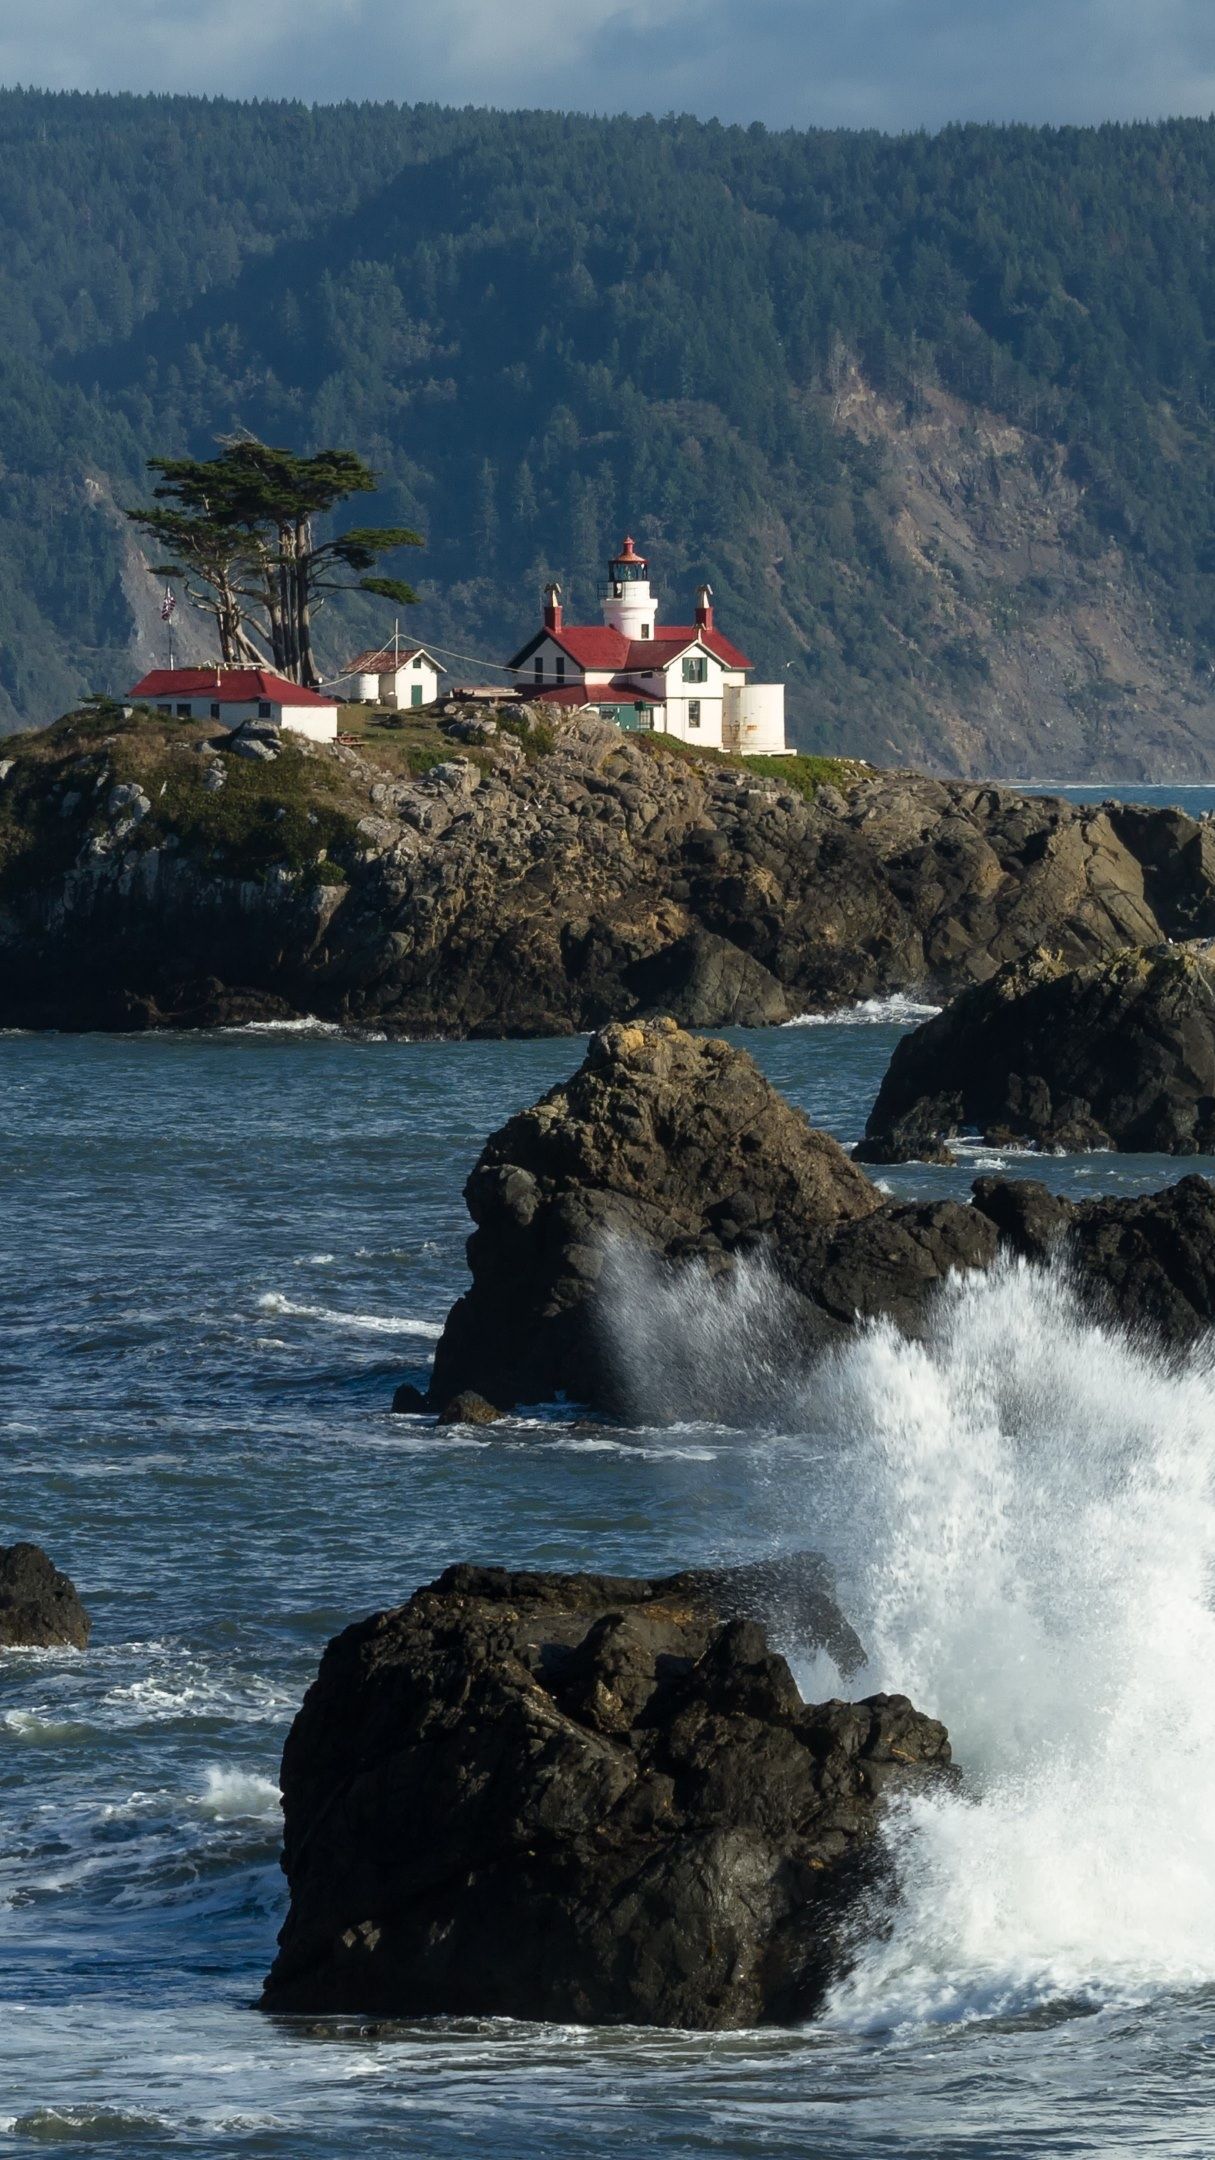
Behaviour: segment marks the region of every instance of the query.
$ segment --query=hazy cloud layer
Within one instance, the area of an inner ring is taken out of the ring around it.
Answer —
[[[773,125],[935,126],[951,118],[1079,121],[1215,110],[1215,0],[562,0],[449,0],[441,8],[415,0],[107,0],[22,0],[0,12],[0,80],[73,88],[198,91],[324,100],[365,97],[660,113],[672,109]]]

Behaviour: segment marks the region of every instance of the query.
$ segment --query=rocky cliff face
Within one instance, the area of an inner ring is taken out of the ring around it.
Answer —
[[[354,1025],[453,1035],[567,1032],[663,1010],[698,1025],[753,1024],[897,989],[950,994],[1046,940],[1075,963],[1133,944],[1215,932],[1215,839],[1208,828],[1172,812],[1089,810],[996,789],[847,767],[827,781],[803,766],[750,768],[677,754],[659,739],[630,737],[588,714],[550,731],[524,710],[494,723],[454,720],[412,772],[409,728],[378,750],[287,743],[276,750],[207,740],[196,724],[100,711],[8,745],[0,776],[0,1025],[176,1026],[305,1013]]]
[[[812,2014],[847,1961],[846,1928],[875,1877],[875,1839],[887,1795],[950,1779],[950,1751],[944,1728],[897,1695],[808,1706],[753,1614],[767,1607],[763,1570],[647,1581],[455,1567],[399,1609],[374,1615],[332,1641],[288,1739],[283,1764],[286,1869],[292,1902],[262,2006],[273,2011],[512,2017],[711,2028],[798,2021]],[[843,1625],[820,1587],[798,1633],[799,1648],[832,1639]]]
[[[1171,634],[1120,546],[1111,538],[1098,547],[1084,513],[1083,490],[1060,444],[926,382],[909,404],[881,396],[852,366],[840,383],[834,409],[837,426],[878,449],[891,521],[890,540],[929,593],[936,641],[921,640],[938,661],[933,687],[923,692],[924,713],[918,741],[904,719],[897,725],[903,754],[938,771],[1020,776],[1047,771],[1077,779],[1211,778],[1215,703],[1209,669],[1196,670],[1193,649]]]

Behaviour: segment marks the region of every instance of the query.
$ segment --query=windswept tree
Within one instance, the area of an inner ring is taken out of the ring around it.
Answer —
[[[160,476],[152,504],[127,511],[133,522],[167,552],[154,573],[178,579],[191,603],[214,618],[223,659],[227,664],[263,663],[268,656],[286,677],[314,687],[320,680],[313,647],[313,622],[318,609],[336,592],[356,590],[379,594],[400,606],[414,603],[417,594],[401,580],[374,574],[383,557],[423,543],[420,535],[405,527],[355,527],[321,538],[316,524],[350,496],[375,490],[376,475],[354,452],[328,449],[308,457],[246,437],[223,443],[214,459],[154,459],[148,466]]]

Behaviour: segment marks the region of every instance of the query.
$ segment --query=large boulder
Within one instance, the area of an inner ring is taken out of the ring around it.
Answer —
[[[745,1422],[787,1403],[789,1383],[862,1321],[885,1316],[911,1336],[929,1326],[932,1294],[951,1273],[990,1266],[1002,1249],[1041,1261],[1063,1255],[1092,1307],[1173,1347],[1189,1342],[1215,1319],[1215,1186],[1195,1176],[1156,1194],[1068,1203],[1033,1179],[978,1179],[973,1202],[891,1200],[770,1086],[744,1051],[687,1035],[669,1021],[612,1024],[591,1041],[580,1071],[490,1138],[465,1190],[476,1228],[467,1248],[473,1284],[448,1314],[427,1398],[410,1386],[397,1391],[394,1408],[440,1411],[471,1391],[500,1410],[556,1398],[647,1421],[710,1413]]]
[[[677,1269],[694,1262],[723,1282],[739,1258],[762,1256],[782,1289],[791,1348],[821,1349],[860,1313],[887,1312],[911,1324],[928,1287],[957,1266],[986,1264],[996,1252],[996,1234],[985,1218],[952,1202],[893,1208],[832,1138],[816,1129],[767,1082],[750,1057],[721,1041],[694,1039],[668,1017],[652,1023],[613,1023],[592,1039],[580,1070],[489,1139],[464,1191],[476,1228],[467,1246],[473,1286],[453,1307],[437,1350],[430,1401],[437,1409],[463,1390],[475,1390],[501,1408],[561,1396],[600,1408],[633,1409],[612,1341],[608,1307],[620,1296],[619,1257]],[[679,1414],[682,1345],[671,1343],[668,1401],[642,1405],[649,1413]]]
[[[72,1581],[54,1566],[47,1554],[34,1543],[20,1542],[0,1550],[0,1647],[76,1648],[82,1650],[87,1647],[91,1623]]]
[[[262,2002],[269,2011],[471,2016],[714,2028],[796,2022],[813,2014],[844,1965],[858,1917],[880,1925],[878,1831],[886,1795],[951,1778],[947,1733],[899,1695],[808,1706],[758,1621],[737,1614],[759,1586],[703,1573],[646,1581],[454,1567],[402,1607],[352,1626],[330,1644],[287,1741],[282,1770],[290,1909]],[[812,1584],[803,1642],[850,1635],[820,1584]]]
[[[989,982],[964,991],[945,1011],[902,1039],[894,1053],[857,1156],[886,1161],[922,1155],[963,1128],[975,1128],[994,1140],[1023,1139],[1048,1148],[1097,1148],[1187,1154],[1215,1150],[1215,954],[1206,945],[1141,947],[1077,967],[1045,948],[1005,966]]]
[[[476,1228],[467,1246],[473,1286],[451,1311],[436,1355],[431,1397],[437,1405],[464,1389],[475,1389],[500,1406],[564,1394],[596,1403],[613,1395],[613,1381],[596,1306],[612,1240],[658,1256],[718,1260],[741,1242],[787,1241],[807,1223],[861,1219],[881,1202],[869,1180],[768,1085],[751,1059],[724,1043],[693,1038],[668,1018],[652,1023],[613,1023],[592,1039],[580,1070],[489,1139],[464,1191]]]

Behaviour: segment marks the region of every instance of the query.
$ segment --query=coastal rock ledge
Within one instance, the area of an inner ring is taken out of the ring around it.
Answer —
[[[287,1741],[282,1770],[290,1909],[261,2007],[276,2012],[483,2016],[715,2029],[799,2021],[813,2014],[845,1965],[864,1896],[881,1877],[880,1817],[888,1794],[954,1778],[946,1730],[898,1695],[807,1705],[753,1612],[767,1609],[806,1646],[826,1642],[845,1668],[860,1652],[811,1557],[801,1563],[641,1580],[455,1566],[401,1608],[369,1617],[332,1641]]]

